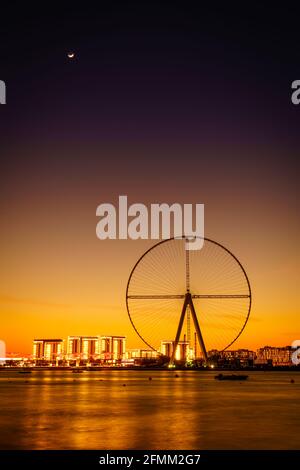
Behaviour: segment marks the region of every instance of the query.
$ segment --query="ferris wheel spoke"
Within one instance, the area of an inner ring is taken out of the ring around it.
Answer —
[[[191,294],[193,299],[237,299],[250,298],[250,295],[246,294]],[[159,300],[162,299],[183,299],[185,298],[185,294],[175,295],[167,295],[169,294],[163,295],[153,295],[149,294],[151,295],[128,295],[127,298],[130,299],[140,300],[144,299],[148,300],[155,299]]]
[[[197,299],[235,299],[250,298],[250,295],[246,294],[211,294],[205,295],[199,294],[192,294],[192,298]]]
[[[146,299],[150,299],[148,300],[155,299],[159,300],[162,299],[183,299],[185,298],[185,294],[181,294],[183,295],[129,295],[128,294],[127,299],[133,299],[137,300]]]
[[[185,249],[186,255],[186,291],[189,292],[190,290],[190,255],[189,250],[186,245]],[[187,240],[186,238],[186,242],[187,244]]]

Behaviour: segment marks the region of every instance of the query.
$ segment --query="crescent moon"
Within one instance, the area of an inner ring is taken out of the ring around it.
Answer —
[[[74,58],[75,54],[73,53],[68,53],[68,58]]]

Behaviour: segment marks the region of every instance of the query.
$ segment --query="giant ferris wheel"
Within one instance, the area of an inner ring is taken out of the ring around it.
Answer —
[[[234,254],[218,242],[204,238],[202,250],[189,250],[187,246],[192,237],[182,237],[164,240],[158,243],[145,252],[136,263],[130,274],[126,291],[126,302],[129,318],[136,332],[148,347],[154,350],[159,350],[162,339],[168,339],[173,341],[171,362],[173,362],[176,349],[179,342],[183,338],[193,346],[195,355],[207,361],[209,349],[221,351],[229,348],[243,332],[248,320],[251,308],[251,289],[248,277],[241,263]]]

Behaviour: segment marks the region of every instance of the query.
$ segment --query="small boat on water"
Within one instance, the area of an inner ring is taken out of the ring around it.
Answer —
[[[237,374],[225,375],[221,373],[217,375],[216,374],[215,379],[220,380],[224,380],[239,381],[243,381],[247,379],[248,377],[248,375]]]
[[[30,374],[33,372],[29,369],[21,369],[23,370],[18,371],[18,373],[23,374]]]
[[[83,373],[83,370],[81,369],[72,369],[72,373]]]

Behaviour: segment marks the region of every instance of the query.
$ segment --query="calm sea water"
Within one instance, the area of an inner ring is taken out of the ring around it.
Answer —
[[[179,371],[176,379],[174,371],[115,371],[109,370],[74,374],[69,371],[35,371],[29,376],[10,371],[0,372],[0,449],[201,449],[300,449],[299,421],[300,417],[300,374],[287,372],[250,372],[248,382],[221,382],[214,380],[214,372]]]

